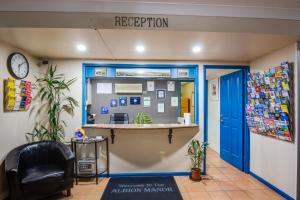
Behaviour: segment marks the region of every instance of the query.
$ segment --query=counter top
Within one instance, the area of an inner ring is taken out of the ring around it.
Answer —
[[[200,127],[196,124],[185,125],[173,123],[174,124],[88,124],[83,126],[83,128],[87,128],[104,129],[118,129],[127,130],[146,129],[171,129],[190,128],[196,128]]]

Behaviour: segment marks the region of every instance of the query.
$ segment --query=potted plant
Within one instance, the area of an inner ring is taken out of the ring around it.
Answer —
[[[72,116],[74,115],[74,109],[78,106],[78,102],[72,97],[67,95],[67,93],[70,93],[70,86],[77,80],[74,78],[69,80],[65,80],[64,74],[57,74],[56,70],[56,66],[49,65],[46,72],[42,78],[36,78],[36,83],[34,84],[38,91],[34,99],[39,101],[39,103],[31,109],[30,114],[37,108],[36,113],[36,119],[38,119],[32,133],[27,133],[26,137],[28,141],[43,140],[64,141],[65,133],[63,128],[67,126],[65,121],[61,117],[62,113],[66,113]]]
[[[189,145],[188,148],[188,156],[190,157],[192,164],[191,173],[191,179],[194,181],[201,181],[201,165],[204,158],[204,155],[205,149],[208,145],[209,144],[205,142],[201,143],[200,144],[199,140],[193,139]]]
[[[148,115],[144,113],[140,112],[142,113],[137,113],[135,121],[136,124],[151,124],[152,122],[152,118]]]

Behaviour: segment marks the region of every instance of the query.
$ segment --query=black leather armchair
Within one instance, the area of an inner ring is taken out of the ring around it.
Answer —
[[[10,199],[15,200],[20,199],[25,200],[29,199],[31,200],[38,199],[52,195],[64,190],[67,190],[68,197],[73,186],[74,170],[74,156],[71,150],[65,145],[59,142],[49,141],[43,141],[41,142],[36,142],[23,145],[16,148],[9,153],[5,161],[5,167],[6,175],[10,192]]]

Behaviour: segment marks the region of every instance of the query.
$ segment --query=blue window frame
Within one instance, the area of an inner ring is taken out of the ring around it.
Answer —
[[[107,75],[106,77],[112,78],[116,78],[115,73],[116,75],[116,68],[153,68],[162,69],[167,68],[171,69],[171,77],[169,78],[175,79],[179,81],[194,81],[195,88],[195,100],[194,98],[195,104],[195,123],[199,125],[199,104],[198,106],[199,100],[199,95],[198,84],[199,86],[198,77],[198,65],[191,65],[163,64],[103,64],[87,63],[83,63],[82,66],[82,125],[86,125],[86,110],[87,88],[87,79],[95,77],[94,72],[95,68],[99,67],[103,67],[107,68]],[[187,78],[178,78],[177,75],[177,71],[175,71],[179,68],[189,69],[189,77]],[[178,108],[180,109],[180,105]]]

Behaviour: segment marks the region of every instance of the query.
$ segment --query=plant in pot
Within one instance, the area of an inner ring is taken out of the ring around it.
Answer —
[[[192,163],[191,174],[192,172],[191,179],[194,181],[201,181],[201,165],[204,158],[204,155],[205,149],[208,145],[209,144],[205,142],[201,143],[200,144],[199,140],[193,139],[189,145],[188,148],[188,155],[190,158]]]
[[[28,141],[44,140],[48,140],[59,141],[63,142],[65,136],[64,127],[67,127],[66,122],[61,118],[62,114],[67,114],[73,116],[75,107],[77,107],[78,103],[75,99],[68,95],[70,92],[70,87],[76,80],[75,78],[68,80],[66,80],[63,74],[57,74],[56,67],[57,66],[49,65],[46,72],[42,78],[36,78],[36,81],[34,85],[37,89],[37,93],[34,99],[39,101],[37,105],[32,107],[30,114],[31,115],[35,109],[36,111],[36,117],[37,121],[33,131],[30,133],[26,133],[26,137]]]
[[[135,121],[136,124],[151,124],[152,122],[152,118],[148,115],[144,113],[140,112],[142,113],[137,113]]]

